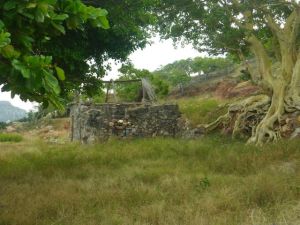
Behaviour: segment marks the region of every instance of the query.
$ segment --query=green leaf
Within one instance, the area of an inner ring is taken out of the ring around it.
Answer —
[[[8,45],[4,47],[3,47],[1,51],[3,56],[6,58],[10,59],[13,58],[18,58],[20,56],[20,52],[16,51],[12,45]]]
[[[12,0],[8,1],[4,4],[4,6],[3,7],[5,11],[6,9],[7,11],[11,10],[15,8],[17,4],[16,1]]]
[[[22,74],[24,78],[28,78],[26,79],[30,78],[31,74],[31,71],[27,68],[24,67],[21,71]]]
[[[24,10],[19,10],[19,13],[24,16],[32,20],[35,18],[34,15],[31,14],[23,11]]]
[[[67,33],[66,32],[64,26],[60,25],[61,24],[57,24],[53,22],[52,23],[51,22],[52,26],[63,34]]]
[[[44,78],[45,86],[46,90],[50,92],[54,92],[57,96],[60,92],[60,87],[58,81],[54,75],[49,72],[45,70],[43,70],[44,76],[45,74]]]
[[[64,70],[57,66],[55,66],[56,71],[58,78],[62,81],[66,80],[65,79],[65,74]]]
[[[2,48],[6,46],[11,43],[11,42],[10,35],[11,37],[10,33],[6,32],[3,32],[3,30],[0,34],[0,48]]]
[[[100,23],[101,23],[101,27],[105,29],[109,29],[110,27],[109,22],[106,17],[99,17]]]
[[[36,8],[37,7],[37,3],[28,3],[26,7],[27,8]]]
[[[58,15],[56,14],[52,16],[52,20],[63,21],[67,19],[68,18],[70,17],[66,14],[62,14]]]
[[[42,10],[38,8],[35,12],[35,19],[36,21],[41,23],[44,22],[45,17],[43,11]]]
[[[20,40],[23,45],[28,49],[31,50],[32,48],[32,44],[34,41],[35,40],[31,37],[27,35],[22,35],[21,37],[20,35]]]
[[[1,19],[0,21],[0,30],[2,30],[5,26],[5,25]]]
[[[48,97],[50,103],[61,112],[64,112],[65,110],[65,109],[64,105],[63,105],[61,100],[56,96],[50,95],[46,96]]]
[[[16,59],[12,61],[12,64],[15,69],[19,71],[21,71],[22,67],[23,69],[23,64],[18,60]]]
[[[20,61],[16,59],[12,61],[12,64],[15,69],[21,72],[21,73],[23,77],[28,79],[28,77],[29,79],[31,75],[31,71]]]

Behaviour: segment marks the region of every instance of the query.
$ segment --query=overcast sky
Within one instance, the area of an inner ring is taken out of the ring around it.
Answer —
[[[147,69],[153,71],[164,65],[171,63],[177,60],[191,58],[198,56],[201,54],[195,50],[190,46],[181,47],[180,45],[175,48],[171,40],[164,41],[160,41],[159,38],[153,38],[153,45],[148,45],[145,49],[137,51],[130,55],[130,60],[132,61],[136,68],[141,69]],[[22,108],[28,111],[34,108],[34,104],[30,102],[25,102],[21,101],[19,97],[15,97],[15,98],[11,100],[10,93],[6,92],[0,92],[0,101],[4,100],[5,101],[10,101],[14,105],[18,107]],[[103,79],[107,80],[112,79],[116,79],[118,74],[118,70],[120,66],[118,64],[113,66],[113,70],[110,72],[108,76]]]

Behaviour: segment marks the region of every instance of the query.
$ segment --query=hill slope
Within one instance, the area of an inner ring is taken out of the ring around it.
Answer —
[[[13,106],[10,102],[6,101],[0,101],[0,122],[13,121],[26,117],[26,111],[17,107]]]

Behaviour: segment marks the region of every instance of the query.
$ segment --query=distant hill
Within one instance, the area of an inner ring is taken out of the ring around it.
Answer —
[[[6,101],[0,101],[0,122],[14,121],[17,120],[21,119],[25,117],[26,117],[27,113],[26,111],[17,107],[13,106],[10,102]]]

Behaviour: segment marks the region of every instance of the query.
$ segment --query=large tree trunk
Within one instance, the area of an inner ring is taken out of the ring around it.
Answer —
[[[283,79],[283,74],[278,74],[272,79],[271,83],[264,84],[270,90],[271,96],[263,95],[253,96],[244,100],[231,104],[227,114],[221,117],[216,121],[206,126],[205,127],[208,132],[219,127],[232,127],[232,135],[235,137],[245,133],[250,134],[248,142],[260,145],[266,142],[276,141],[281,138],[281,126],[285,125],[282,121],[286,114],[294,113],[298,110],[300,115],[300,58],[299,58],[294,68],[292,78],[288,84],[287,80]],[[281,72],[282,68],[281,67],[276,71]]]
[[[284,28],[281,28],[271,16],[266,16],[266,23],[272,31],[280,46],[279,57],[279,61],[274,64],[268,55],[267,51],[261,41],[255,36],[251,22],[241,25],[243,28],[248,30],[250,34],[246,40],[249,44],[252,51],[257,61],[258,67],[258,74],[252,74],[254,80],[258,77],[261,81],[259,84],[268,89],[271,94],[270,98],[259,96],[250,98],[234,104],[230,107],[229,112],[214,123],[208,125],[205,129],[210,130],[217,127],[221,124],[235,119],[233,134],[235,136],[241,132],[245,126],[247,120],[251,117],[253,122],[253,115],[261,121],[252,124],[252,132],[248,143],[262,144],[266,142],[278,140],[281,136],[280,128],[282,117],[287,113],[300,111],[300,55],[299,46],[297,46],[297,41],[300,24],[300,9],[297,8],[286,21]],[[238,115],[233,116],[234,113]]]

